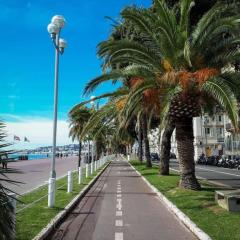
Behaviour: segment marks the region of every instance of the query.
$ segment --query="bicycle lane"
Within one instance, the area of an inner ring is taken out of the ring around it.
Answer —
[[[67,218],[56,230],[51,239],[57,240],[58,239],[91,240],[124,240],[157,240],[161,239],[166,240],[192,240],[197,238],[184,226],[180,223],[172,213],[168,211],[155,194],[130,166],[126,161],[119,160],[111,163],[107,169],[87,194]]]

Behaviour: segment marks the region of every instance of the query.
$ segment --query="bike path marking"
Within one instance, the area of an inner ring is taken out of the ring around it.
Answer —
[[[123,240],[123,233],[121,232],[116,232],[115,235],[115,240]]]

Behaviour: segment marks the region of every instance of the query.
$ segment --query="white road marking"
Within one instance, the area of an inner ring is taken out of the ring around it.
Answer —
[[[115,222],[115,226],[120,227],[124,226],[123,225],[123,221],[121,220],[116,220]]]
[[[121,194],[121,190],[117,190],[117,194]]]
[[[115,235],[115,240],[123,240],[123,233],[121,232],[116,232]]]
[[[221,183],[216,181],[213,181],[203,177],[199,176],[196,174],[196,177],[202,180],[205,180],[209,182],[214,184],[215,185],[223,186],[226,187],[230,187],[231,189],[231,186],[226,184]],[[181,171],[171,168],[169,169],[171,170],[179,173]]]
[[[117,199],[117,203],[120,204],[122,204],[122,199]]]
[[[195,167],[195,168],[211,172],[221,173],[227,175],[233,176],[236,177],[240,177],[240,175],[238,174],[228,173],[219,171],[206,168],[199,167]],[[169,168],[172,170],[176,172],[181,172],[178,170],[173,168]]]
[[[116,211],[116,216],[122,216],[123,215],[122,211]]]
[[[219,173],[227,175],[240,177],[240,175],[236,174],[229,173],[218,171],[205,168],[197,167],[195,167],[195,168],[208,171]]]
[[[199,167],[195,167],[195,168],[207,171],[214,172],[227,175],[235,176],[240,177],[240,175],[229,173],[218,171],[205,168]],[[170,169],[177,172],[179,172],[181,171],[171,168]]]
[[[116,205],[117,210],[120,211],[122,210],[122,205],[123,204],[119,203]]]
[[[117,198],[121,198],[123,196],[121,194],[117,194]]]

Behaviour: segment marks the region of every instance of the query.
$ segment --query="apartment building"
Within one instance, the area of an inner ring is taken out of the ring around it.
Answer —
[[[225,127],[227,119],[223,112],[219,111],[216,115],[213,116],[205,115],[201,117],[194,118],[193,124],[194,132],[194,143],[195,157],[196,161],[201,154],[205,154],[205,156],[220,156],[224,154],[225,140],[227,136],[227,132]],[[177,155],[177,143],[175,137],[175,131],[172,137],[172,142],[171,151]]]
[[[206,115],[194,119],[194,133],[195,139],[194,143],[195,149],[195,153],[196,157],[197,157],[203,153],[207,156],[220,156],[224,154],[224,150],[226,133],[225,127],[226,123],[226,117],[224,113],[219,111],[218,113],[213,116]]]

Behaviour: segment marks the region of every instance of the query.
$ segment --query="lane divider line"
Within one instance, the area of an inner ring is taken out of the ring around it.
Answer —
[[[121,232],[116,232],[115,235],[115,240],[123,240],[123,233]]]
[[[123,225],[123,221],[121,220],[116,220],[115,222],[115,226],[118,227],[122,227]]]

